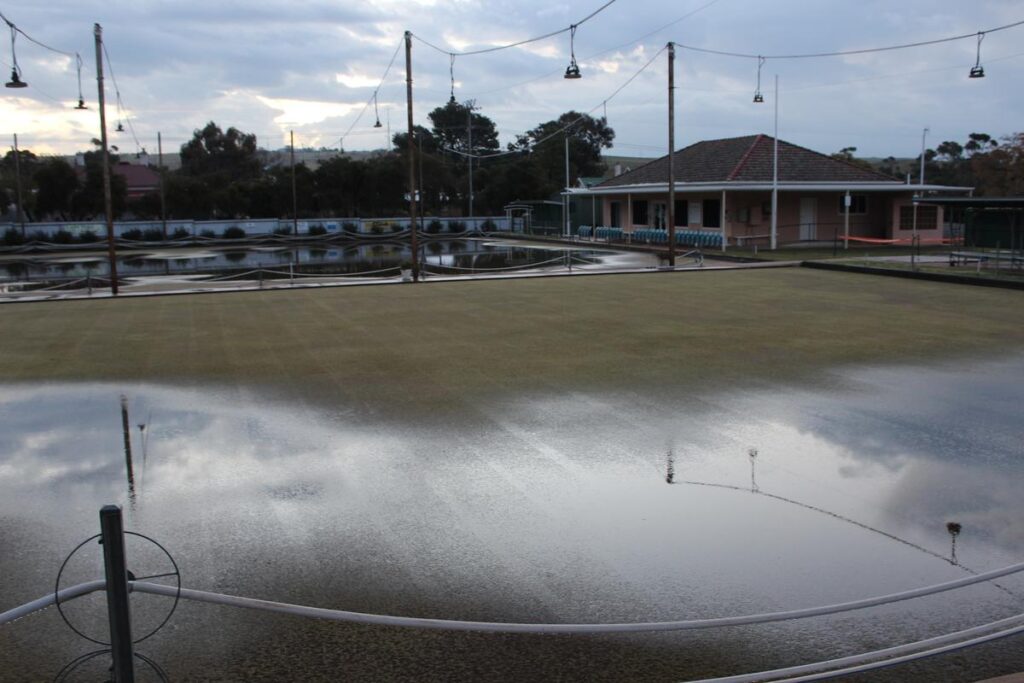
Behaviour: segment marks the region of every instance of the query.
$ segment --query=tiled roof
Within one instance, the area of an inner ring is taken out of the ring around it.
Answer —
[[[113,172],[124,177],[126,182],[126,186],[129,191],[140,189],[150,189],[159,187],[160,178],[159,174],[150,167],[120,162],[112,167]]]
[[[674,153],[674,161],[676,182],[696,183],[701,182],[725,183],[730,182],[771,182],[773,166],[773,138],[764,134],[698,142]],[[850,182],[900,182],[893,177],[786,142],[779,139],[779,182],[818,182],[827,181]],[[668,177],[668,155],[605,181],[598,187],[608,187],[655,183],[667,183]]]

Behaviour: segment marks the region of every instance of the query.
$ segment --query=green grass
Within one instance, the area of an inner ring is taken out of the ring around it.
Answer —
[[[185,384],[219,383],[272,390],[325,404],[342,404],[403,417],[427,412],[471,410],[479,397],[571,390],[653,391],[792,380],[838,364],[922,361],[965,355],[980,359],[1024,349],[1024,329],[1016,314],[1024,300],[1021,292],[790,268],[783,269],[466,282],[0,305],[0,375],[8,381],[73,380],[152,381]]]

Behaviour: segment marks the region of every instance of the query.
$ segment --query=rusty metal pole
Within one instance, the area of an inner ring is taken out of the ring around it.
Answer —
[[[104,200],[104,208],[106,219],[106,225],[111,292],[115,297],[118,293],[118,282],[112,210],[110,167],[105,114],[105,100],[103,70],[102,41],[102,27],[97,23],[94,28],[98,93],[98,106],[100,119]]]
[[[676,251],[675,238],[675,180],[674,157],[675,123],[674,86],[674,72],[675,50],[674,43],[669,42],[667,46],[668,50],[668,153],[668,204],[667,209],[668,231],[668,265],[674,268]]]
[[[131,626],[127,569],[122,516],[122,510],[117,505],[107,505],[100,509],[101,539],[103,547],[108,613],[111,637],[112,669],[114,683],[134,683],[134,659]]]
[[[413,144],[414,129],[413,114],[412,65],[411,61],[412,35],[410,31],[405,31],[406,82],[407,88],[407,136],[406,147],[409,157],[409,196],[410,234],[412,258],[412,272],[413,282],[419,282],[419,271],[417,233],[417,200],[416,165],[415,148]]]

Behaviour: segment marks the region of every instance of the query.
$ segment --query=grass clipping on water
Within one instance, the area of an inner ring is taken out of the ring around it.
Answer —
[[[495,394],[585,390],[640,391],[707,389],[719,383],[791,380],[837,364],[929,361],[966,355],[977,361],[1024,349],[1024,327],[1020,323],[1021,292],[791,268],[782,269],[437,283],[22,304],[0,307],[0,372],[8,381],[73,380],[143,381],[258,386],[380,408],[434,411]]]

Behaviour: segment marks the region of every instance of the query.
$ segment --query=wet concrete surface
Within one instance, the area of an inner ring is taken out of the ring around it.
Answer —
[[[157,539],[176,557],[185,587],[324,607],[413,616],[502,621],[569,622],[649,621],[720,616],[811,606],[908,589],[1010,564],[1024,558],[1024,501],[1016,491],[1024,463],[1019,415],[1024,357],[984,363],[893,367],[856,367],[818,374],[814,382],[748,383],[672,392],[549,390],[455,406],[443,420],[403,423],[353,402],[323,402],[239,386],[108,383],[9,384],[0,386],[0,571],[4,609],[52,591],[59,564],[75,545],[97,531],[97,509],[109,501],[124,505],[127,527]],[[885,647],[999,619],[1022,611],[1024,578],[1011,577],[992,584],[861,612],[789,623],[691,633],[582,637],[441,633],[329,623],[184,602],[167,626],[139,647],[178,680],[679,680],[774,668]],[[65,663],[95,647],[71,633],[53,608],[0,629],[0,681],[50,680]],[[870,680],[974,680],[1024,668],[1018,641],[1010,641],[898,669]],[[88,633],[103,635],[103,599],[95,596],[68,606],[68,615]],[[141,632],[160,622],[168,606],[165,598],[135,595],[135,628]],[[98,548],[89,544],[70,563],[62,585],[99,576]],[[130,539],[129,552],[136,575],[164,571],[165,559],[139,539]],[[121,395],[129,414],[132,477],[129,482],[121,414]],[[947,521],[962,523],[953,565]],[[98,660],[77,681],[103,670]]]

